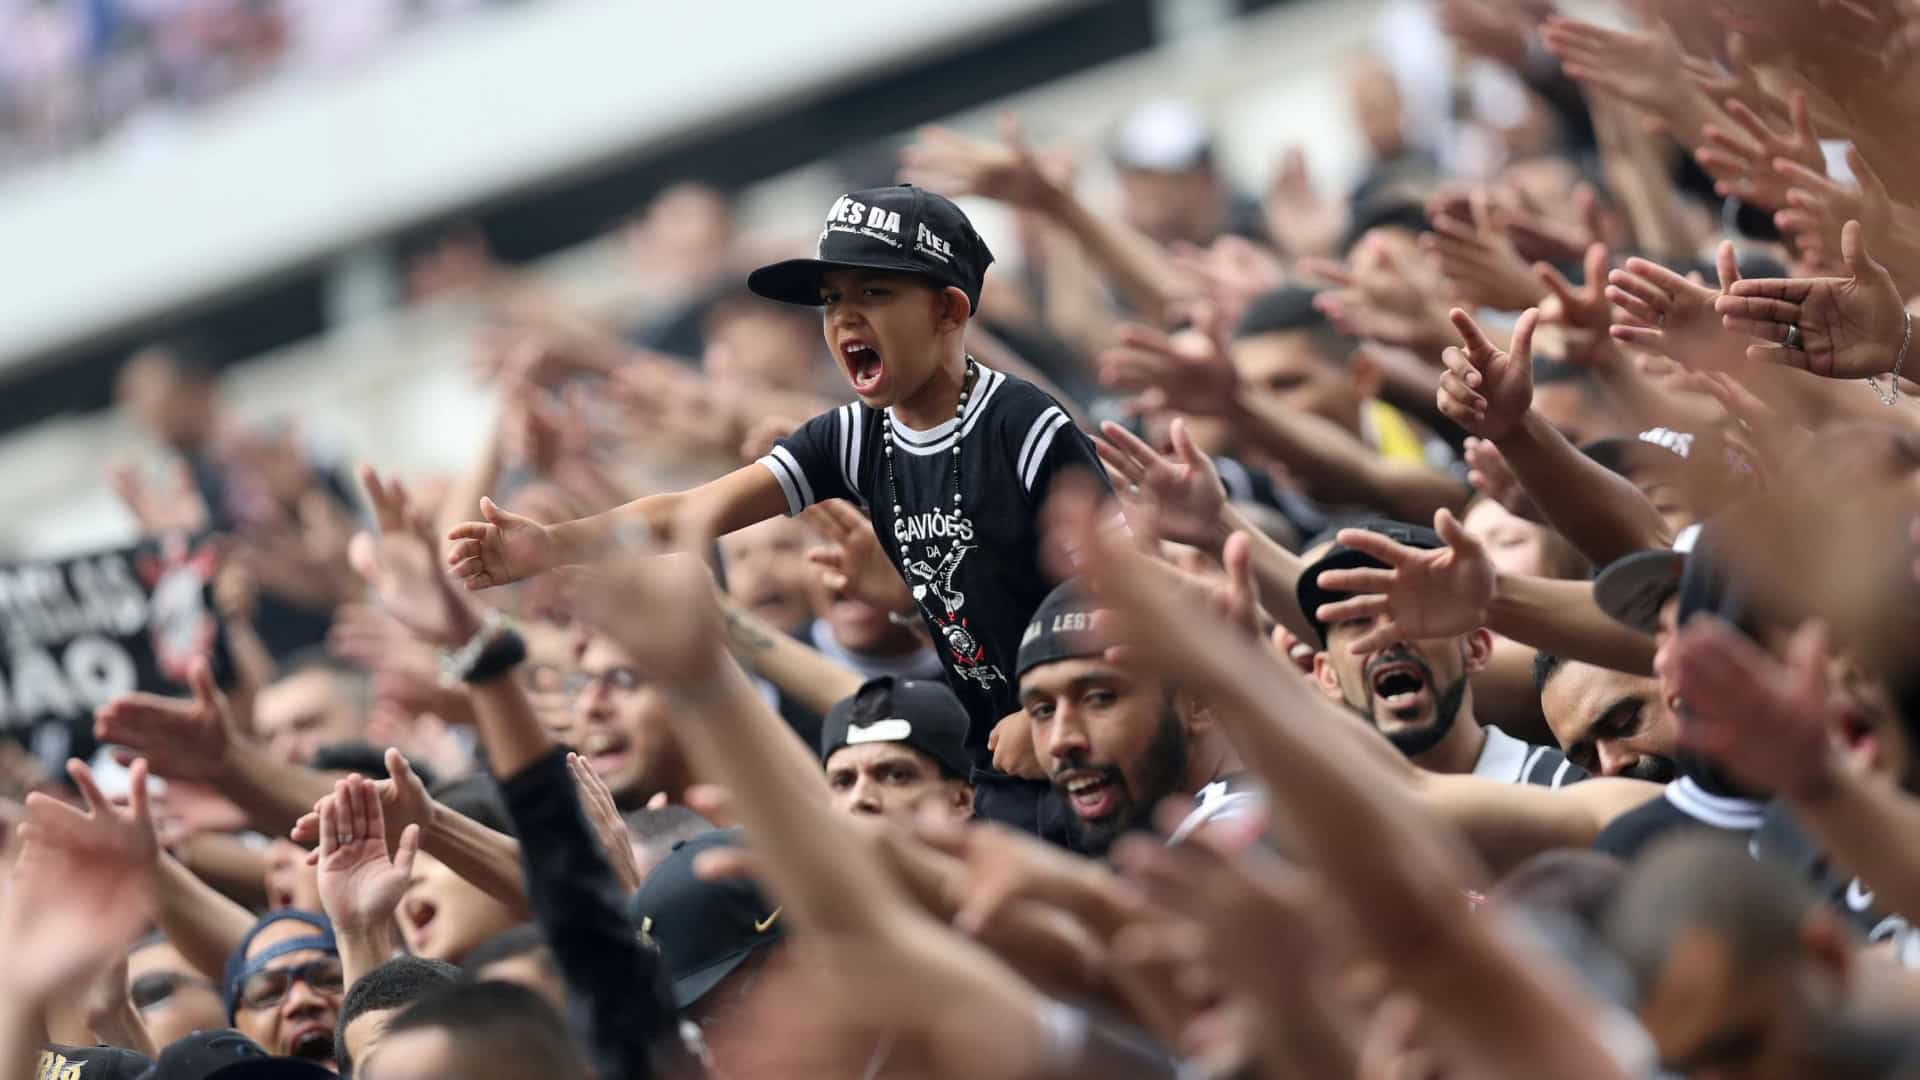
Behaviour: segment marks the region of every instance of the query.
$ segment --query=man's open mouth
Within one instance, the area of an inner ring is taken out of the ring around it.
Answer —
[[[1398,720],[1407,721],[1416,720],[1433,702],[1429,680],[1425,669],[1417,663],[1409,660],[1396,660],[1379,664],[1368,673],[1369,685],[1375,699],[1386,707]]]
[[[878,350],[870,343],[857,338],[847,338],[840,343],[840,355],[855,393],[862,395],[870,394],[878,388],[884,373],[884,363]]]
[[[1111,770],[1080,769],[1057,775],[1054,781],[1055,787],[1065,793],[1068,801],[1078,817],[1084,821],[1097,821],[1110,817],[1120,810],[1122,793],[1118,775]]]
[[[297,1030],[287,1047],[289,1056],[315,1062],[330,1062],[335,1058],[334,1035],[332,1028],[313,1025]]]
[[[595,772],[603,778],[616,769],[626,764],[630,755],[630,742],[624,735],[609,731],[598,731],[588,736],[584,741],[581,752]]]

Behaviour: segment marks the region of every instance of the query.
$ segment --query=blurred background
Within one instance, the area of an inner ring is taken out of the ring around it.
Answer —
[[[898,147],[927,121],[990,134],[995,112],[1017,110],[1034,140],[1071,157],[1090,201],[1114,209],[1123,195],[1113,167],[1120,122],[1137,113],[1131,153],[1180,157],[1199,139],[1236,195],[1256,213],[1284,152],[1298,146],[1320,188],[1343,196],[1376,157],[1383,125],[1415,147],[1455,155],[1483,144],[1488,161],[1446,163],[1469,174],[1493,171],[1507,149],[1460,126],[1522,127],[1530,105],[1518,83],[1497,66],[1459,56],[1420,0],[893,0],[867,9],[780,0],[663,5],[624,0],[0,0],[0,497],[0,557],[39,557],[128,540],[142,532],[106,479],[126,462],[164,489],[166,454],[217,433],[247,456],[378,462],[406,471],[463,469],[490,443],[501,404],[482,377],[510,346],[499,337],[531,290],[667,353],[697,358],[708,345],[710,299],[757,257],[808,248],[821,210],[839,190],[890,180]],[[997,204],[968,201],[1010,281],[1022,272],[1018,224]],[[175,369],[213,377],[204,394],[175,387]]]

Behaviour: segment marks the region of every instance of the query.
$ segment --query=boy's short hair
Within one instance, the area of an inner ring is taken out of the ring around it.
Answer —
[[[436,1030],[445,1033],[454,1058],[452,1074],[508,1080],[545,1080],[587,1076],[587,1064],[572,1041],[563,1018],[542,996],[517,984],[495,981],[460,982],[434,990],[398,1014],[386,1028],[385,1040],[413,1031]]]
[[[543,930],[536,924],[530,922],[520,924],[494,936],[468,952],[463,959],[462,969],[469,980],[481,978],[481,972],[495,964],[525,956],[533,956],[552,967],[551,953]]]
[[[1314,303],[1321,290],[1289,284],[1256,296],[1248,305],[1234,333],[1236,341],[1273,334],[1300,332],[1309,334],[1317,351],[1330,363],[1344,368],[1360,345],[1360,340],[1339,330]]]
[[[413,956],[398,956],[367,972],[349,986],[339,1008],[334,1043],[336,1061],[343,1075],[351,1074],[352,1063],[345,1033],[352,1022],[367,1013],[398,1009],[413,1003],[437,988],[457,982],[460,977],[460,969],[446,962]]]

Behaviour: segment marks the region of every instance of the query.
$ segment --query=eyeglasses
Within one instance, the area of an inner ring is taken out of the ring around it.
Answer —
[[[313,990],[320,993],[341,993],[344,987],[342,964],[338,957],[323,957],[304,964],[281,968],[262,969],[244,977],[241,983],[239,997],[241,1003],[251,1009],[269,1008],[280,1003],[296,981],[304,982]]]
[[[594,673],[565,669],[550,665],[540,665],[528,669],[523,676],[522,688],[530,694],[558,695],[573,699],[596,685],[609,693],[629,694],[635,692],[645,685],[646,679],[636,668],[621,666]]]
[[[150,972],[133,979],[129,985],[129,998],[135,1009],[142,1012],[170,1004],[175,994],[183,987],[196,986],[212,990],[212,984],[206,979],[178,972]]]

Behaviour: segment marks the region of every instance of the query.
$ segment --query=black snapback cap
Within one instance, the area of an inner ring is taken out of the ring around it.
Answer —
[[[778,302],[820,306],[820,279],[828,270],[861,269],[914,274],[962,290],[977,313],[985,274],[994,257],[963,212],[950,199],[910,184],[854,191],[837,199],[829,210],[819,239],[816,257],[780,261],[752,271],[747,282],[751,291]]]

